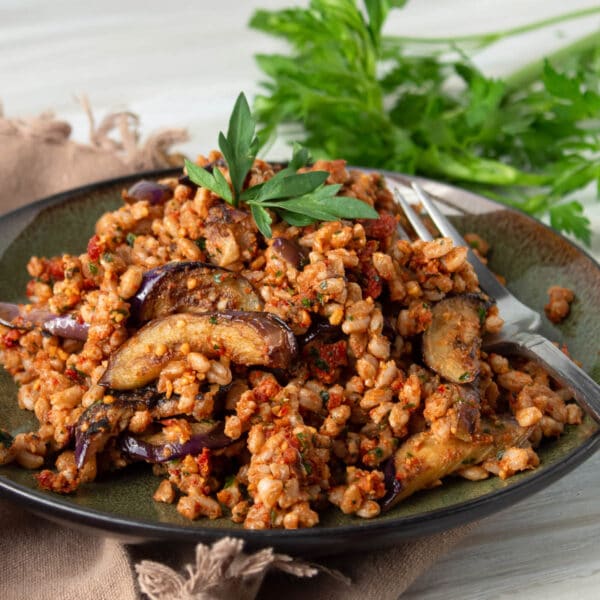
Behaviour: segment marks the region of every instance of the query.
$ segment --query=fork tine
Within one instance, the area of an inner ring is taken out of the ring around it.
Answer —
[[[438,209],[425,191],[413,181],[412,187],[430,217],[442,235],[450,237],[456,246],[466,246],[468,250],[467,259],[472,266],[477,275],[481,289],[496,300],[501,313],[514,325],[518,324],[526,329],[531,330],[538,328],[541,322],[539,314],[521,302],[511,294],[509,290],[502,285],[497,278],[477,256],[458,232]]]
[[[397,226],[397,232],[399,239],[409,241],[410,243],[411,239],[409,235],[405,229],[399,223]]]
[[[394,194],[396,199],[402,208],[408,220],[419,238],[426,241],[430,241],[434,238],[416,213],[405,198],[398,189],[395,189]]]
[[[440,212],[431,199],[425,192],[416,182],[412,182],[412,188],[415,192],[432,220],[442,235],[451,238],[454,244],[458,246],[467,246],[467,243],[457,230],[453,227],[445,216]]]

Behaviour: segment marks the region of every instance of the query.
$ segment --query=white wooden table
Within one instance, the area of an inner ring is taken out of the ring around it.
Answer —
[[[0,0],[0,97],[7,115],[33,115],[50,108],[74,125],[74,138],[87,140],[87,120],[74,96],[88,94],[98,118],[113,110],[126,108],[140,114],[144,133],[167,125],[188,127],[192,140],[181,148],[189,154],[205,153],[216,145],[218,131],[225,128],[231,106],[240,89],[252,96],[261,77],[252,57],[253,53],[277,51],[283,45],[245,27],[253,9],[290,7],[294,0],[227,0],[209,1],[111,0],[87,3],[65,0]],[[600,597],[600,453],[574,472],[533,497],[483,521],[476,531],[458,548],[418,580],[404,599],[526,598],[531,600],[570,599],[592,600]],[[392,16],[387,29],[404,34],[441,35],[476,32],[507,27],[570,10],[592,6],[598,2],[547,0],[413,0],[408,7]],[[566,25],[557,30],[512,41],[482,55],[478,61],[490,72],[502,75],[520,62],[534,59],[576,34],[582,34],[600,26],[600,19]],[[594,233],[592,250],[600,257],[600,208],[593,206],[591,211]],[[288,154],[282,144],[270,150],[271,158]]]

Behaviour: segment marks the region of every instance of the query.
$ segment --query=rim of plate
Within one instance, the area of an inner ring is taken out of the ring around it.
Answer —
[[[356,524],[308,528],[289,531],[281,529],[264,530],[226,529],[197,526],[193,527],[121,516],[68,502],[58,495],[54,496],[29,488],[0,475],[0,492],[40,516],[83,527],[100,534],[113,534],[134,544],[156,540],[212,541],[225,535],[242,538],[251,546],[271,545],[292,552],[308,551],[326,553],[346,541],[352,541],[354,550],[361,549],[360,537],[363,541],[362,548],[373,544],[363,542],[374,536],[390,542],[434,533],[487,516],[511,505],[546,487],[569,472],[600,449],[600,427],[578,446],[558,461],[544,468],[537,469],[521,480],[473,499],[462,501],[440,508],[413,515],[380,520],[361,521]],[[169,168],[141,172],[101,181],[62,192],[28,204],[0,216],[0,223],[33,210],[54,206],[95,191],[126,184],[144,178],[156,178],[174,176],[181,173],[180,169]],[[430,183],[458,194],[467,195],[473,202],[486,204],[489,208],[520,213],[535,226],[542,227],[590,260],[594,267],[600,270],[600,265],[589,253],[543,223],[521,211],[449,184],[389,171],[357,167],[350,167],[370,171],[376,171],[393,180],[404,179]],[[433,194],[434,198],[451,206],[455,204]]]

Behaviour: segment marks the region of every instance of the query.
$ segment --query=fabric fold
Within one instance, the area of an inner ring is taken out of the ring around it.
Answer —
[[[143,171],[183,164],[183,156],[172,151],[173,146],[188,139],[186,129],[170,128],[153,133],[142,144],[138,130],[139,119],[135,114],[124,111],[107,114],[97,127],[89,101],[85,96],[80,100],[90,123],[90,143],[86,145],[75,142],[70,138],[72,126],[48,112],[29,118],[9,118],[0,111],[0,147],[2,151],[0,159],[0,214],[29,202],[93,182]]]

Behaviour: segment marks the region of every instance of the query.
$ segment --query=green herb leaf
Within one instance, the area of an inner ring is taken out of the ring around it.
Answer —
[[[333,221],[342,218],[352,219],[357,218],[375,219],[379,216],[377,212],[367,204],[355,198],[334,196],[339,191],[340,185],[322,186],[313,192],[299,197],[281,201],[264,200],[261,204],[276,209],[282,209],[289,213],[295,213],[314,220]]]
[[[306,166],[311,160],[310,151],[309,153],[308,149],[295,142],[293,145],[293,153],[292,158],[289,163],[287,168],[283,170],[293,173],[299,169]]]
[[[260,55],[255,58],[267,77],[263,94],[255,98],[255,114],[261,126],[260,140],[276,135],[281,126],[302,126],[306,146],[319,158],[344,158],[351,164],[418,174],[452,181],[538,216],[549,215],[553,226],[589,242],[589,228],[581,211],[566,196],[600,180],[600,49],[597,31],[560,50],[545,62],[537,61],[501,80],[488,77],[471,62],[467,51],[488,46],[508,37],[576,18],[600,13],[600,7],[585,9],[507,30],[476,35],[436,39],[404,38],[381,35],[389,10],[404,6],[404,0],[312,0],[307,8],[255,12],[250,26],[285,40],[291,49],[285,54]],[[463,90],[448,84],[457,75],[463,80]]]
[[[285,221],[289,224],[293,226],[302,227],[309,225],[315,222],[315,219],[305,215],[297,214],[288,211],[282,208],[277,209],[277,214]]]
[[[236,101],[230,119],[227,137],[221,132],[219,136],[219,146],[227,163],[234,192],[234,205],[238,205],[236,200],[240,197],[245,179],[254,162],[258,148],[258,140],[255,133],[256,124],[251,112],[245,95],[241,92]]]
[[[233,203],[233,198],[231,190],[223,175],[217,167],[214,168],[212,173],[186,159],[185,162],[186,171],[191,181],[196,184],[210,190],[231,204]]]
[[[574,201],[556,206],[550,207],[550,220],[551,224],[554,228],[574,235],[589,245],[591,240],[590,223],[589,219],[583,215],[583,207],[579,202]]]
[[[255,133],[255,122],[243,92],[237,99],[230,119],[227,137],[220,133],[219,144],[228,167],[233,189],[233,194],[227,181],[219,169],[215,166],[212,173],[189,161],[185,162],[188,175],[193,182],[210,190],[236,207],[240,199],[248,204],[259,231],[266,237],[271,237],[272,218],[266,209],[271,208],[283,219],[294,226],[305,226],[319,220],[331,221],[340,218],[378,218],[378,214],[368,205],[354,198],[336,198],[340,185],[323,185],[329,176],[328,171],[309,171],[302,173],[296,172],[310,161],[309,151],[298,144],[294,145],[293,155],[289,165],[277,172],[271,179],[243,191],[243,184],[256,156],[257,140]]]
[[[266,238],[270,238],[272,234],[271,227],[272,220],[271,217],[265,208],[258,204],[253,204],[250,206],[252,215],[259,230]]]
[[[255,187],[250,188],[243,193],[241,197],[245,200],[251,200],[261,202],[265,200],[271,200],[303,195],[313,191],[323,183],[330,174],[324,171],[313,171],[300,174],[290,174],[285,171],[281,171],[264,183],[260,185],[260,189],[255,192]]]

